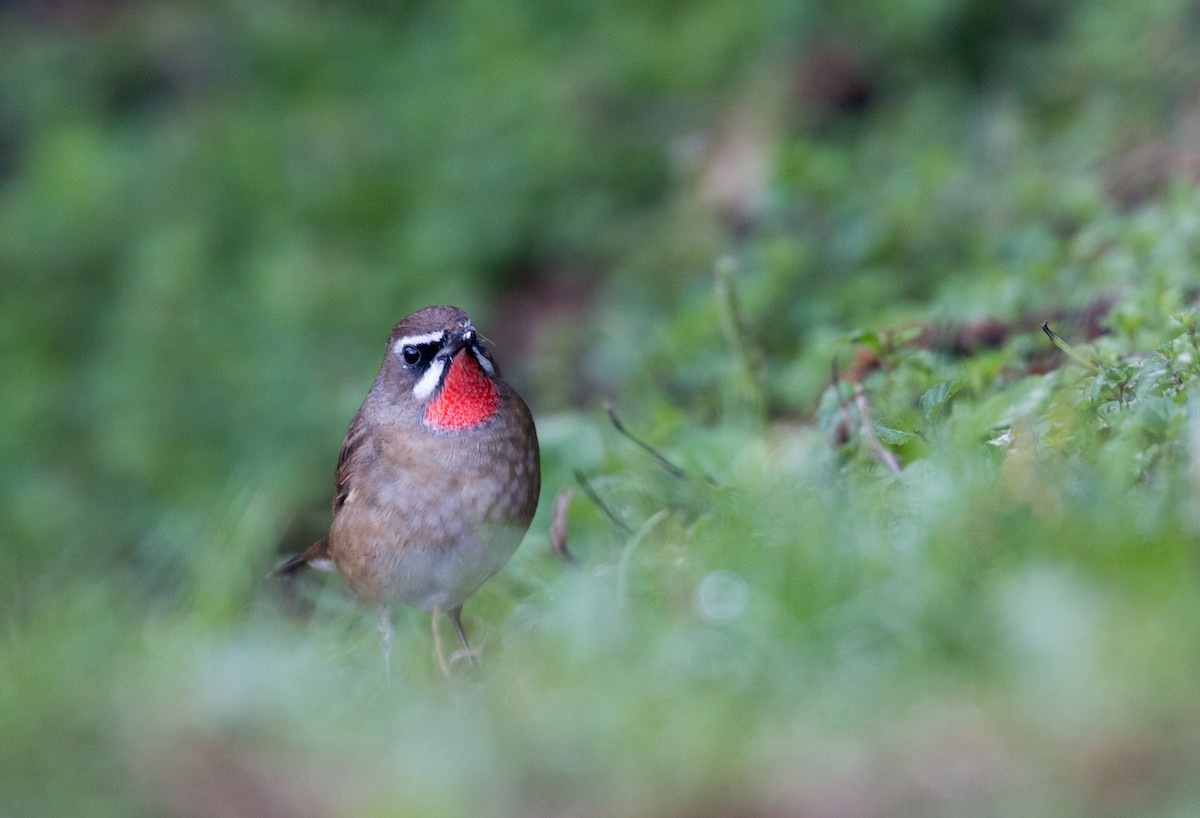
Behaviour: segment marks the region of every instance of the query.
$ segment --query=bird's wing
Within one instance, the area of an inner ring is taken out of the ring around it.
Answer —
[[[351,480],[352,462],[355,452],[366,437],[366,426],[360,409],[351,422],[342,445],[335,472],[335,490],[332,505],[332,511],[335,517],[347,501],[352,490]],[[269,576],[274,577],[292,574],[305,567],[312,567],[321,570],[333,570],[333,564],[329,551],[329,544],[327,537],[317,541],[301,552],[291,557],[270,572]]]
[[[335,517],[345,504],[352,490],[351,474],[353,470],[351,464],[355,453],[366,438],[367,425],[364,420],[360,409],[351,422],[343,442],[335,471],[335,490],[332,505],[332,511]]]

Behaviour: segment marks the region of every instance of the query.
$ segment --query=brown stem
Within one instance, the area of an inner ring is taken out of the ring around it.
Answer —
[[[569,486],[562,486],[556,495],[549,532],[550,539],[553,550],[558,555],[569,565],[576,566],[577,561],[567,548],[567,509],[573,492]]]
[[[900,473],[901,469],[900,463],[893,452],[886,448],[875,433],[871,421],[869,401],[861,384],[855,383],[853,401],[859,413],[861,426],[860,433],[865,443],[877,461],[894,473]]]

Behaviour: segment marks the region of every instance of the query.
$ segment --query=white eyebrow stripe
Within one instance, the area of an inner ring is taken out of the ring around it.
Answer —
[[[393,351],[398,354],[402,351],[403,347],[407,345],[419,345],[427,343],[439,342],[445,339],[445,330],[440,330],[420,335],[408,336],[398,339],[393,345]]]
[[[439,383],[446,364],[446,358],[435,358],[413,388],[413,395],[421,399],[427,398],[432,393]]]

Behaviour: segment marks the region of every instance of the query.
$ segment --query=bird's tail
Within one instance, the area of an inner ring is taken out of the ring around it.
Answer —
[[[334,565],[329,553],[329,545],[327,537],[317,541],[301,552],[287,559],[268,574],[269,578],[288,576],[294,574],[305,567],[311,567],[317,570],[328,571],[334,570]]]

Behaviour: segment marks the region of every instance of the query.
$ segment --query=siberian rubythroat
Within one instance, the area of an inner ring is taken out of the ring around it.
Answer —
[[[433,612],[434,656],[443,673],[449,672],[441,647],[438,613],[448,613],[469,662],[472,656],[460,616],[464,601],[511,558],[528,528],[537,506],[540,486],[539,446],[531,413],[521,397],[505,382],[491,353],[464,311],[450,306],[430,306],[407,316],[392,329],[378,376],[349,427],[336,465],[330,534],[279,566],[272,575],[290,574],[305,565],[340,572],[354,593],[380,606],[380,638],[387,660],[393,636],[392,605],[401,603]]]

